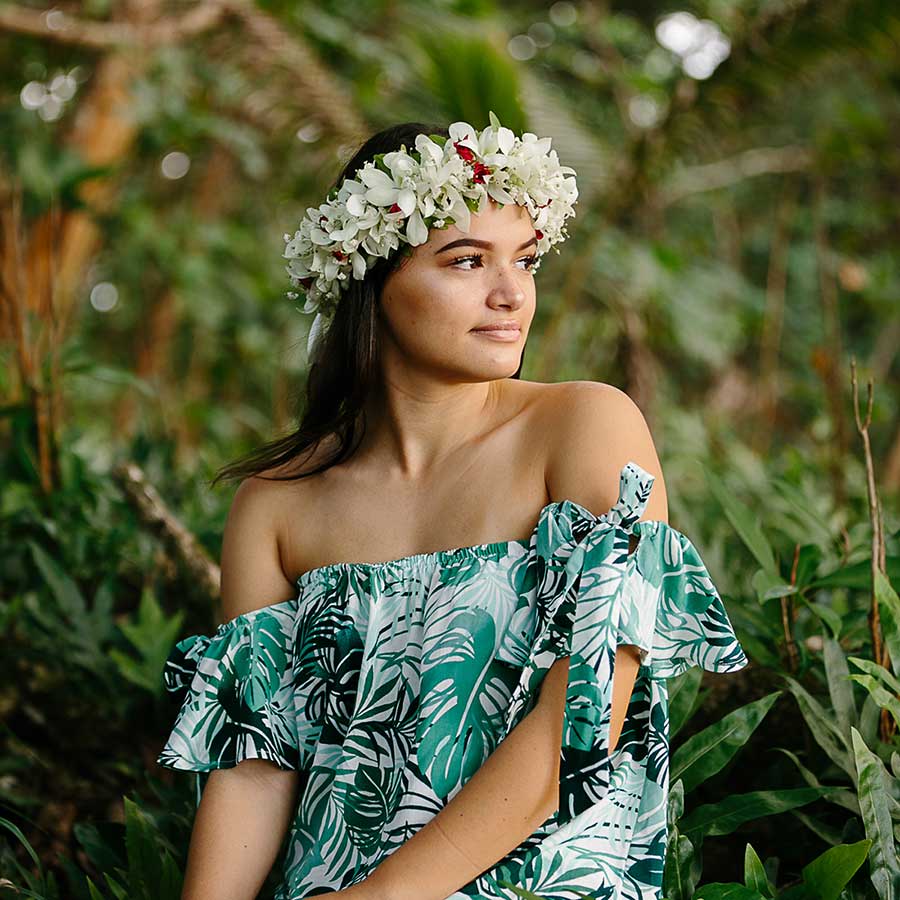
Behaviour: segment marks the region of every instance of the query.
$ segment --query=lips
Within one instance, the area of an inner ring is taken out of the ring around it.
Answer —
[[[521,330],[519,323],[514,321],[508,321],[506,322],[493,323],[490,325],[484,326],[477,328],[471,330],[475,331],[508,331]]]

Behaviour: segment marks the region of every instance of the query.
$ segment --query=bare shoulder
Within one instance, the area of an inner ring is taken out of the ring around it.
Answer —
[[[281,500],[274,483],[250,476],[241,482],[234,494],[224,527],[221,557],[221,583],[220,590],[222,619],[226,622],[242,614],[289,598],[292,594],[292,586],[281,569],[278,546],[278,522]]]
[[[652,435],[641,409],[624,391],[608,383],[589,381],[570,381],[545,386],[543,412],[551,439],[547,464],[547,488],[553,500],[571,499],[599,515],[609,510],[618,498],[620,472],[626,463],[633,461],[655,478],[642,520],[659,519],[668,522],[668,508],[664,478]]]
[[[296,596],[297,587],[284,572],[281,549],[289,512],[303,507],[303,497],[310,489],[307,482],[316,478],[291,478],[298,473],[298,465],[293,462],[271,467],[241,481],[232,499],[224,528],[221,558],[221,605],[223,622],[240,615]],[[311,454],[303,468],[316,464],[320,453]]]

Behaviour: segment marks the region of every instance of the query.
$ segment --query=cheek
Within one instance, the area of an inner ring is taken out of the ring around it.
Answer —
[[[471,317],[453,306],[442,302],[436,298],[432,298],[430,302],[426,302],[409,311],[400,323],[401,332],[410,345],[428,346],[435,349],[454,345],[464,336],[471,326]]]
[[[456,279],[448,273],[436,272],[424,272],[418,274],[412,279],[396,286],[389,294],[385,303],[390,318],[403,333],[416,329],[425,330],[428,334],[449,336],[469,331],[478,316],[478,298],[476,293],[466,289],[461,279]]]

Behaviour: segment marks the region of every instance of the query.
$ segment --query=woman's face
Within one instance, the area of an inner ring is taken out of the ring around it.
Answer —
[[[482,381],[508,377],[517,371],[535,309],[536,295],[532,267],[536,252],[536,232],[526,209],[515,204],[502,205],[491,202],[482,214],[471,216],[470,230],[466,234],[452,224],[443,229],[431,229],[427,242],[414,248],[408,258],[385,279],[380,306],[382,360],[387,367],[425,367],[440,375],[461,382]],[[474,329],[509,320],[520,326],[518,332],[491,337]]]

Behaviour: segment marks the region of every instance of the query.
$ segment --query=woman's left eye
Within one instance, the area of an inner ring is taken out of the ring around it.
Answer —
[[[474,254],[471,255],[454,259],[452,264],[455,265],[471,261],[476,261],[480,262],[483,258],[483,254]],[[517,261],[526,263],[526,270],[531,269],[535,264],[537,257],[536,255],[532,255],[522,258]]]

